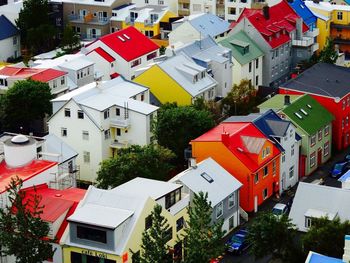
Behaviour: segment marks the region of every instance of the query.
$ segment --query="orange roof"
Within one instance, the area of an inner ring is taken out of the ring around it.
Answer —
[[[0,75],[6,76],[18,79],[24,79],[31,78],[34,80],[42,82],[47,82],[49,81],[65,75],[68,74],[67,72],[53,69],[45,69],[27,68],[11,67],[7,66],[0,70]]]

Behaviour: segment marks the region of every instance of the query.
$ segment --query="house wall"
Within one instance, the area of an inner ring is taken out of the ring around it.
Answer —
[[[239,85],[242,79],[246,79],[251,80],[252,85],[257,89],[259,85],[262,85],[262,80],[263,76],[262,72],[263,64],[263,56],[258,57],[258,58],[251,61],[252,65],[251,67],[252,67],[251,71],[249,73],[249,62],[243,65],[241,65],[233,56],[233,62],[232,73],[234,77],[233,78],[233,84]],[[258,82],[256,82],[256,76],[258,76]],[[258,64],[258,68],[256,68],[256,64]]]
[[[114,62],[110,63],[98,54],[96,52],[92,52],[88,54],[87,53],[86,57],[95,62],[96,70],[97,68],[103,75],[102,80],[108,80],[112,79],[110,77],[111,74],[116,72],[114,68]]]
[[[62,95],[68,88],[67,83],[67,75],[64,75],[64,76],[57,78],[48,82],[48,86],[49,85],[51,90],[51,94],[55,95],[56,96]],[[60,81],[65,80],[62,82]]]
[[[4,61],[6,62],[8,58],[13,57],[13,58],[17,58],[22,55],[21,54],[20,41],[20,36],[18,35],[6,39],[0,40],[0,51],[1,49],[0,56],[0,61]],[[14,37],[16,37],[18,43],[14,44]]]
[[[210,64],[214,78],[218,83],[217,88],[217,93],[216,91],[217,96],[222,97],[226,97],[227,93],[231,90],[232,86],[232,72],[231,68],[232,66],[229,60],[228,61],[224,63],[220,63],[213,61]]]

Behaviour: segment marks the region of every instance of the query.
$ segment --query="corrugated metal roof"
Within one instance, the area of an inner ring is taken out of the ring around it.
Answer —
[[[210,35],[208,36],[214,37],[218,36],[228,31],[229,29],[230,24],[226,21],[213,14],[209,13],[205,13],[201,15],[200,15],[188,20],[191,25],[204,36]]]
[[[6,17],[3,15],[1,15],[0,18],[0,40],[6,39],[14,36],[18,34],[19,34],[18,29],[14,26],[16,25],[12,24],[10,20]]]

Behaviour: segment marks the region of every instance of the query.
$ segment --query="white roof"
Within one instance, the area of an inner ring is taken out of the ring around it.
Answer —
[[[80,63],[87,63],[88,59],[84,59],[85,55],[80,53],[76,54],[71,54],[52,59],[39,59],[34,61],[33,68],[58,68],[59,70],[59,66],[63,65],[67,65],[67,68],[72,68],[68,66],[71,65],[69,64],[76,65]],[[73,61],[77,60],[77,62]],[[89,62],[92,63],[93,65],[93,62]]]
[[[166,182],[155,180],[138,177],[121,185],[111,190],[117,192],[120,194],[134,193],[132,194],[136,195],[149,196],[156,200],[177,189],[182,187],[181,185],[170,182]]]
[[[58,66],[61,66],[59,67],[75,70],[79,70],[85,68],[94,64],[94,62],[90,61],[90,60],[80,57],[75,59],[68,61]]]
[[[332,11],[336,10],[343,11],[350,11],[350,6],[346,5],[334,5],[329,2],[320,1],[319,3],[315,3],[312,1],[305,1],[306,6],[310,8],[313,8],[328,11]]]
[[[15,1],[17,2],[9,3],[6,5],[4,5],[0,6],[0,15],[4,15],[14,24],[15,24],[15,20],[18,19],[20,10],[23,8],[23,1]]]
[[[72,148],[55,135],[53,134],[49,134],[44,137],[45,141],[44,148],[45,146],[45,152],[48,153],[55,153],[59,155],[58,160],[57,159],[57,157],[51,156],[48,154],[44,156],[44,159],[53,161],[59,161],[61,163],[65,162],[73,158],[79,154]]]
[[[117,1],[118,0],[106,0],[102,1],[88,0],[62,0],[63,3],[68,3],[84,5],[104,6],[111,7],[113,3]]]
[[[336,214],[342,221],[346,220],[350,220],[350,190],[326,186],[300,182],[297,189],[289,216],[294,224],[295,224],[300,231],[306,232],[308,228],[305,228],[305,216],[315,217],[317,218],[323,215],[327,215],[331,218],[334,218]]]
[[[184,171],[172,178],[169,182],[178,182],[188,187],[192,192],[199,193],[200,191],[208,193],[208,200],[211,201],[213,207],[240,188],[243,185],[227,171],[214,160],[210,157],[197,164],[196,168],[192,167]],[[205,177],[213,179],[212,180],[211,184]],[[207,175],[202,176],[203,173]]]

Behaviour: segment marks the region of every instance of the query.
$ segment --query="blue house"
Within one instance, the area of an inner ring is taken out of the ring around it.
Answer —
[[[0,51],[1,49],[0,56],[0,61],[5,61],[9,58],[16,58],[20,56],[20,41],[19,32],[17,28],[15,26],[6,16],[2,15],[0,15]]]

